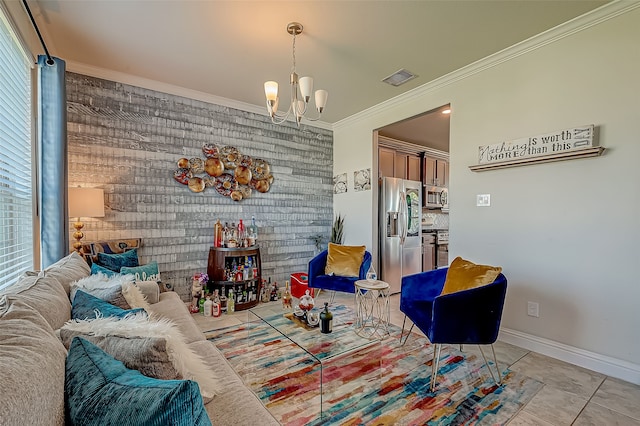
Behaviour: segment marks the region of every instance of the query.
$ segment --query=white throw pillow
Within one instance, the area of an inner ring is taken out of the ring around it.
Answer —
[[[108,276],[99,272],[98,274],[90,275],[71,284],[70,299],[72,302],[78,289],[106,301],[123,309],[129,309],[131,308],[122,292],[123,285],[133,283],[133,277],[130,275],[118,275]]]
[[[142,308],[150,315],[152,314],[149,304],[146,299],[146,297],[138,287],[135,283],[128,282],[122,285],[122,293],[127,302],[131,308]]]
[[[198,383],[202,396],[206,403],[222,391],[222,383],[199,355],[192,351],[185,342],[181,332],[169,319],[151,319],[136,315],[120,319],[111,317],[98,318],[91,320],[71,320],[62,327],[60,334],[64,344],[68,347],[73,337],[79,333],[85,334],[89,336],[110,336],[130,338],[162,338],[166,340],[166,347],[169,359],[182,378],[192,380]],[[117,360],[119,353],[111,353]],[[68,341],[64,341],[65,336]]]

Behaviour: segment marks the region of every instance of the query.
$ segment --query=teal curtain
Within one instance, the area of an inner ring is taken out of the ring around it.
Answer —
[[[69,221],[67,215],[67,132],[66,107],[65,61],[57,58],[52,58],[53,64],[47,64],[47,57],[39,54],[38,59],[38,178],[39,191],[38,202],[40,211],[41,259],[41,267],[45,268],[69,253]]]

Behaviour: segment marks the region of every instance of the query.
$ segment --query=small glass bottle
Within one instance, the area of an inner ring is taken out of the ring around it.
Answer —
[[[203,305],[203,313],[205,317],[209,317],[212,316],[212,307],[213,303],[211,299],[207,296],[205,301]]]
[[[332,332],[332,327],[333,315],[328,309],[328,302],[325,302],[324,310],[320,312],[320,320],[321,332],[327,334]]]
[[[223,235],[223,229],[219,219],[218,219],[214,226],[214,247],[222,247],[224,238]]]
[[[292,309],[292,296],[290,292],[289,286],[289,282],[287,279],[285,282],[285,286],[284,293],[282,297],[282,304],[284,309]]]
[[[373,263],[371,263],[369,268],[366,274],[366,279],[369,281],[376,281],[377,279],[377,274],[373,266]]]
[[[220,296],[220,303],[221,313],[226,313],[227,311],[227,298],[225,294],[224,293],[224,289],[222,293]]]
[[[235,309],[235,297],[233,288],[230,288],[229,291],[227,301],[227,313],[230,314],[234,313]]]
[[[221,307],[219,294],[218,289],[215,289],[212,301],[211,311],[211,315],[214,317],[220,317],[221,313]]]
[[[245,246],[244,242],[245,238],[245,227],[242,219],[239,219],[238,228],[237,226],[238,238],[238,245],[239,247],[243,247]]]
[[[205,299],[205,294],[203,290],[202,295],[199,301],[199,313],[204,314],[204,305],[206,300]]]

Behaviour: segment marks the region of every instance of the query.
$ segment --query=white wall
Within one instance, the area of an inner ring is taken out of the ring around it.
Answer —
[[[636,272],[640,263],[640,180],[638,128],[640,121],[640,8],[630,8],[617,17],[616,11],[633,4],[628,2],[606,8],[452,75],[336,124],[334,131],[334,172],[372,166],[372,130],[451,102],[450,245],[451,259],[459,255],[479,263],[501,265],[509,283],[502,328],[538,344],[531,347],[544,353],[542,346],[561,348],[565,358],[587,366],[640,384],[640,280]],[[467,167],[476,163],[478,146],[584,125],[595,124],[600,132],[599,142],[607,151],[600,157],[473,173]],[[346,224],[350,241],[370,241],[376,215],[372,190],[363,197],[334,196],[334,211],[348,211],[351,221]],[[475,195],[491,193],[491,208],[475,208]],[[527,300],[540,303],[540,318],[526,316]],[[586,358],[596,358],[595,364],[586,363]]]

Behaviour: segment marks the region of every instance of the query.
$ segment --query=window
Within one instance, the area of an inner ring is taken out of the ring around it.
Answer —
[[[33,212],[32,197],[31,102],[31,66],[24,54],[2,10],[0,9],[0,195],[0,289],[16,281],[23,272],[33,267]]]

